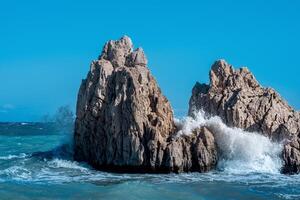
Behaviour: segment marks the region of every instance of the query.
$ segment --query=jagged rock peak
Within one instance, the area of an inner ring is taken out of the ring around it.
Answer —
[[[286,173],[300,172],[300,120],[299,113],[289,106],[287,102],[273,89],[261,87],[250,71],[246,68],[235,69],[223,60],[219,60],[213,64],[210,73],[210,85],[202,84],[198,83],[194,86],[192,96],[190,100],[189,114],[193,117],[193,112],[200,110],[205,111],[208,115],[221,117],[224,122],[229,126],[234,127],[238,127],[250,131],[258,132],[276,141],[293,141],[286,143],[283,153],[283,159],[285,163],[282,171]]]
[[[87,77],[82,83],[78,95],[74,139],[74,159],[78,161],[85,161],[98,169],[114,171],[147,172],[157,172],[208,171],[216,166],[217,158],[216,144],[212,133],[204,127],[185,137],[176,137],[177,128],[174,122],[172,109],[170,103],[162,93],[155,79],[147,67],[147,60],[143,50],[139,48],[133,51],[131,39],[126,36],[119,40],[106,42],[99,60],[93,62]]]
[[[132,67],[136,65],[146,66],[147,64],[147,59],[142,48],[137,48],[137,49],[133,51],[133,44],[131,39],[127,36],[124,36],[118,40],[111,40],[106,43],[103,48],[102,53],[99,57],[99,60],[104,59],[110,61],[114,68],[127,66],[128,67]]]
[[[134,65],[146,66],[148,63],[146,56],[142,48],[137,48],[136,50],[127,56],[126,61],[126,66],[131,67],[136,66]]]
[[[221,89],[228,88],[233,89],[242,88],[240,89],[254,88],[259,87],[259,83],[256,80],[252,73],[245,67],[235,70],[232,65],[228,64],[225,60],[222,59],[217,61],[212,65],[209,76],[210,76],[210,86],[216,89]]]

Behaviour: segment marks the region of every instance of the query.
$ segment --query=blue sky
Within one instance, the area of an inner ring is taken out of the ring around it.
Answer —
[[[212,63],[218,59],[223,58],[236,67],[248,66],[262,85],[273,87],[296,109],[300,110],[300,49],[300,1],[294,0],[279,1],[273,0],[266,1],[260,0],[241,1],[237,0],[216,1],[212,0],[202,1],[163,1],[159,0],[149,1],[88,1],[70,1],[56,0],[46,1],[30,0],[22,1],[1,1],[0,14],[0,121],[38,121],[45,113],[53,113],[60,105],[70,105],[75,108],[77,92],[82,78],[86,76],[91,61],[97,58],[106,40],[117,39],[126,34],[131,37],[136,47],[142,46],[149,60],[149,67],[159,83],[164,93],[169,99],[177,115],[183,115],[187,109],[191,90],[196,81],[208,82],[208,72]]]

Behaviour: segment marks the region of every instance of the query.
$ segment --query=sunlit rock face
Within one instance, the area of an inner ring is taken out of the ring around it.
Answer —
[[[78,96],[74,141],[74,159],[80,161],[86,161],[97,169],[121,172],[172,172],[195,171],[203,172],[214,168],[217,162],[217,150],[213,134],[205,127],[200,128],[187,135],[177,136],[177,128],[174,123],[172,110],[169,101],[163,95],[154,78],[147,67],[147,59],[144,52],[141,48],[133,50],[133,45],[130,37],[124,36],[119,40],[107,42],[98,60],[92,62],[91,67],[86,79],[82,81]]]
[[[210,71],[210,85],[197,83],[194,87],[190,101],[189,115],[193,115],[194,110],[204,110],[206,114],[213,116],[220,116],[228,126],[241,128],[250,131],[258,132],[276,141],[284,142],[284,149],[282,155],[284,163],[282,171],[285,173],[298,173],[300,170],[300,145],[299,141],[300,133],[300,120],[299,113],[289,106],[285,100],[281,98],[279,94],[274,90],[270,88],[264,88],[258,83],[251,72],[246,68],[235,69],[224,60],[219,60],[214,63]]]

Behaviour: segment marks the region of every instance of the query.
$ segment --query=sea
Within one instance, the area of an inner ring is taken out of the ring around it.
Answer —
[[[217,132],[216,138],[221,152],[219,163],[216,170],[207,173],[155,174],[130,174],[112,173],[97,171],[85,163],[76,162],[72,158],[72,133],[67,133],[58,129],[53,123],[0,123],[0,199],[14,200],[51,199],[73,199],[138,200],[142,199],[151,200],[170,199],[177,200],[253,200],[300,199],[300,175],[284,175],[280,173],[282,162],[280,158],[280,152],[282,144],[274,143],[259,134],[245,132],[239,129],[230,128],[225,125],[217,118],[205,119],[200,113],[197,119],[184,118],[176,121],[183,130],[177,134],[188,134],[190,129],[200,124],[209,126]]]

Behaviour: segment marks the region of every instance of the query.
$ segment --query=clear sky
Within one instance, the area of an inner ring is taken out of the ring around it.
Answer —
[[[262,85],[275,88],[294,108],[300,110],[300,31],[300,0],[272,0],[266,1],[262,0],[236,1],[230,0],[216,1],[212,0],[202,1],[164,1],[160,0],[150,1],[132,0],[134,1],[90,0],[79,1],[71,0],[25,0],[1,1],[0,12],[0,121],[38,121],[45,113],[53,113],[60,105],[70,105],[75,108],[77,92],[82,78],[86,76],[91,61],[97,58],[106,40],[117,39],[126,34],[131,37],[136,47],[142,46],[145,51],[149,61],[149,66],[161,87],[164,94],[168,97],[177,115],[183,115],[187,109],[191,90],[196,81],[208,82],[208,72],[212,63],[218,59],[223,58],[236,67],[248,66]]]

